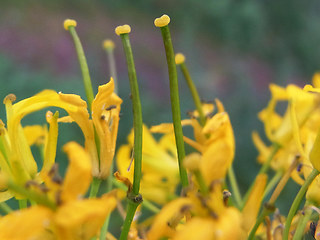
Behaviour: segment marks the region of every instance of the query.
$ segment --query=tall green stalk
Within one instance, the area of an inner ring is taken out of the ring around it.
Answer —
[[[183,165],[183,161],[185,157],[185,151],[183,137],[183,133],[181,123],[181,114],[180,107],[179,92],[177,75],[177,71],[175,61],[175,56],[173,46],[172,44],[170,31],[168,25],[171,19],[166,15],[164,15],[160,18],[155,20],[155,25],[161,29],[162,36],[165,49],[168,68],[170,85],[170,93],[172,113],[175,137],[178,156],[180,179],[183,187],[188,187],[188,178],[186,170]],[[165,24],[159,24],[159,21],[165,20]]]
[[[201,101],[196,87],[191,77],[187,67],[184,61],[181,62],[177,62],[177,57],[179,57],[178,53],[176,56],[176,61],[177,65],[179,65],[182,72],[186,81],[190,91],[195,105],[199,115],[200,123],[203,127],[204,126],[206,122],[206,118],[204,113],[202,107]],[[180,56],[182,57],[181,54]],[[184,58],[182,59],[184,60]]]
[[[91,113],[91,105],[94,98],[94,97],[91,80],[89,71],[86,58],[83,49],[82,45],[75,29],[75,26],[69,26],[68,29],[73,39],[78,58],[78,59],[82,73],[83,78],[83,82],[85,89],[87,100],[88,106]]]
[[[142,201],[142,197],[139,193],[141,176],[142,154],[142,126],[142,112],[137,79],[134,61],[129,37],[128,33],[132,30],[129,25],[121,26],[116,29],[116,33],[120,35],[125,53],[128,69],[129,80],[131,91],[133,110],[133,118],[134,140],[134,147],[133,151],[134,161],[134,175],[132,192],[127,192],[128,204],[128,208],[122,231],[120,236],[120,240],[126,240],[130,229],[131,224],[137,208]],[[123,27],[124,27],[124,31],[122,31]]]
[[[91,114],[92,107],[92,103],[94,99],[94,96],[92,86],[91,79],[87,62],[83,49],[81,42],[79,38],[75,29],[75,28],[77,24],[75,20],[72,20],[69,19],[65,20],[64,25],[65,29],[69,31],[73,39],[79,62],[82,74],[83,79],[83,83],[85,90],[89,112]],[[90,195],[89,193],[90,198],[96,197],[102,180],[98,178],[94,177],[92,182],[91,184]],[[97,153],[100,160],[100,141],[99,138],[95,129],[94,130],[94,134],[97,151]],[[100,166],[100,161],[99,162],[99,168]]]
[[[114,92],[117,93],[118,93],[118,87],[117,74],[115,60],[114,53],[114,49],[115,47],[113,41],[108,39],[109,40],[105,40],[103,45],[107,55],[109,68],[110,74],[111,76],[114,80]]]

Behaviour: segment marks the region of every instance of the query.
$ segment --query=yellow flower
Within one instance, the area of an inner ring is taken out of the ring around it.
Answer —
[[[101,227],[106,217],[116,205],[116,201],[113,194],[106,194],[98,199],[82,199],[83,195],[86,193],[91,181],[91,161],[87,152],[79,145],[74,142],[70,142],[63,147],[69,157],[70,163],[64,181],[60,182],[53,168],[45,178],[46,190],[41,192],[44,197],[48,196],[56,205],[56,209],[49,208],[44,206],[35,206],[9,214],[0,219],[0,239],[25,239],[29,238],[36,239],[67,239],[65,240],[89,239],[94,236]]]
[[[160,204],[164,204],[174,195],[176,186],[179,181],[179,176],[174,136],[172,133],[164,135],[157,143],[146,126],[143,127],[142,162],[141,194],[142,194],[144,198]],[[119,149],[116,157],[117,165],[121,175],[133,181],[134,165],[132,164],[133,134],[133,130],[128,137],[129,144],[121,146]]]
[[[245,239],[240,226],[241,224],[241,220],[239,211],[234,208],[229,208],[224,211],[223,215],[219,216],[217,219],[209,218],[210,217],[202,218],[196,217],[187,222],[184,227],[177,231],[177,233],[173,239],[174,240],[184,240],[203,239],[226,240],[232,239],[237,240]]]
[[[190,119],[182,120],[182,125],[184,126],[191,125],[193,128],[195,140],[185,137],[184,138],[185,142],[193,147],[201,153],[201,159],[199,168],[207,184],[209,185],[215,180],[224,178],[228,169],[231,165],[234,157],[235,149],[235,143],[233,131],[229,117],[230,116],[226,113],[222,104],[218,99],[216,102],[218,112],[212,117],[207,120],[205,125],[203,128],[198,121],[193,117]],[[161,124],[151,128],[151,132],[173,132],[172,124]],[[212,112],[214,108],[212,104],[204,104],[203,107],[207,115]],[[197,112],[194,113],[196,116]]]
[[[104,178],[108,176],[109,170],[114,154],[118,128],[121,99],[117,95],[113,93],[114,85],[112,78],[110,82],[99,87],[98,93],[95,98],[92,104],[92,120],[90,120],[86,102],[76,95],[70,94],[57,93],[51,90],[45,90],[38,94],[12,105],[12,96],[9,95],[4,101],[6,105],[8,131],[2,131],[6,136],[3,137],[7,140],[8,151],[5,155],[9,157],[8,161],[12,166],[12,171],[18,182],[24,183],[26,181],[35,178],[37,173],[37,166],[22,130],[20,123],[21,119],[28,114],[51,106],[63,108],[70,116],[59,119],[59,122],[70,122],[74,121],[78,124],[82,131],[85,139],[85,146],[91,157],[93,166],[92,172],[93,176],[100,178]],[[42,171],[48,171],[54,163],[56,149],[57,131],[57,123],[52,116],[47,116],[50,127],[45,149],[46,149]],[[98,139],[95,139],[95,130],[98,137]],[[98,155],[97,148],[100,151]]]
[[[172,201],[166,205],[165,205],[161,211],[155,218],[153,222],[153,224],[147,235],[147,239],[150,240],[156,240],[161,238],[162,237],[170,237],[174,236],[176,224],[172,227],[172,222],[178,222],[182,219],[184,215],[184,211],[192,206],[192,202],[190,199],[186,198],[179,198],[177,199]]]
[[[314,94],[304,91],[300,88],[296,86],[291,84],[284,88],[278,86],[274,84],[270,84],[271,97],[268,106],[259,113],[259,118],[264,124],[266,134],[270,141],[277,143],[281,145],[285,145],[293,136],[293,127],[292,110],[293,110],[296,117],[296,123],[299,128],[304,124],[312,112],[317,106],[318,100]],[[288,101],[288,106],[286,111],[284,115],[282,116],[276,112],[276,106],[279,101]],[[293,103],[293,109],[290,108]]]
[[[178,198],[167,204],[155,218],[150,230],[147,235],[147,240],[156,240],[165,237],[176,240],[185,239],[217,239],[221,240],[234,239],[245,239],[245,233],[241,227],[242,221],[241,214],[235,207],[228,207],[224,205],[222,192],[221,189],[221,184],[216,183],[212,189],[208,197],[200,196],[196,189],[192,189],[187,193],[187,197],[183,198]]]

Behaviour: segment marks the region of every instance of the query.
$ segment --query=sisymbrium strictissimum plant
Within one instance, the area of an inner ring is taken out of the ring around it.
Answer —
[[[86,101],[74,93],[68,94],[47,90],[17,102],[14,93],[5,96],[6,121],[0,121],[0,210],[4,214],[0,219],[0,239],[68,239],[72,240],[99,239],[161,240],[165,239],[182,240],[205,239],[219,240],[266,239],[302,239],[307,235],[320,240],[319,206],[320,202],[320,160],[320,73],[315,74],[311,84],[302,88],[292,84],[285,87],[270,84],[271,100],[258,115],[264,126],[267,143],[253,130],[252,139],[259,153],[257,159],[262,166],[251,185],[244,194],[240,192],[233,166],[236,142],[233,132],[232,120],[222,102],[216,98],[213,103],[202,102],[186,65],[186,58],[182,53],[175,54],[169,28],[170,16],[164,15],[155,19],[154,24],[161,31],[168,69],[172,118],[172,122],[148,126],[143,123],[138,81],[130,39],[131,27],[127,25],[118,26],[114,31],[121,39],[127,63],[133,114],[133,126],[124,145],[116,147],[122,100],[117,94],[118,86],[114,54],[115,44],[109,38],[103,42],[110,66],[110,81],[99,87],[96,96],[93,91],[88,64],[79,38],[76,31],[77,21],[70,19],[65,20],[64,27],[71,35],[77,53],[86,93]],[[58,134],[59,124],[69,124],[74,121],[83,133],[84,147],[73,141],[65,144],[63,148],[70,160],[65,176],[60,177],[56,160]],[[181,70],[194,102],[194,110],[189,112],[187,119],[181,119],[179,93],[177,67]],[[290,178],[301,186],[287,214],[278,208],[277,201]],[[48,110],[43,119],[47,121],[42,125],[22,126],[21,121],[28,114],[53,107],[64,109],[66,115]],[[283,115],[277,111],[277,105],[280,101],[288,105]],[[193,137],[186,136],[182,130],[186,127],[193,128]],[[40,148],[40,161],[34,155],[32,145]],[[193,149],[192,153],[185,154],[185,143]],[[19,204],[18,210],[12,205],[16,200]],[[118,229],[109,229],[110,221]],[[118,215],[124,220],[116,223]],[[242,175],[237,172],[238,178]]]

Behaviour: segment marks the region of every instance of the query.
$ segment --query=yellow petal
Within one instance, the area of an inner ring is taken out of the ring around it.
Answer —
[[[150,240],[156,240],[161,238],[162,237],[172,237],[174,233],[174,229],[173,229],[169,226],[168,225],[168,221],[169,223],[171,219],[180,214],[181,209],[188,208],[192,206],[192,202],[187,198],[180,198],[175,200],[174,200],[165,206],[164,207],[158,215],[156,216],[152,226],[150,230],[147,235],[147,239]]]
[[[171,123],[161,123],[161,124],[153,126],[150,128],[150,132],[155,133],[172,133],[174,131],[173,124]]]
[[[202,109],[205,116],[209,116],[214,110],[214,105],[211,103],[202,103]],[[193,116],[197,118],[198,116],[199,118],[199,114],[197,110],[195,110],[192,114]]]
[[[221,138],[216,141],[210,144],[207,148],[203,153],[200,168],[204,178],[209,186],[214,180],[215,180],[224,178],[228,169],[231,165],[234,157],[234,146],[232,141],[228,138]]]
[[[320,160],[319,162],[320,156],[320,129],[319,129],[313,146],[309,156],[311,162],[314,168],[320,171]]]
[[[62,205],[57,211],[54,216],[54,222],[56,226],[57,230],[58,239],[72,240],[81,239],[89,239],[94,236],[95,236],[102,226],[108,214],[115,208],[116,204],[116,200],[113,194],[106,194],[98,199],[89,199],[77,201],[72,201]]]
[[[320,88],[320,72],[317,72],[313,75],[312,80],[312,85],[316,88]]]
[[[50,219],[52,215],[52,211],[44,207],[40,206],[36,206],[24,210],[16,211],[5,216],[0,219],[0,239],[9,240],[40,239],[40,236],[43,236],[46,230],[50,224]]]
[[[34,125],[32,126],[25,126],[23,129],[25,137],[26,135],[27,142],[29,146],[36,144],[39,144],[44,142],[44,139],[46,135],[46,128],[42,126],[38,125]]]
[[[224,213],[216,219],[208,218],[202,218],[196,217],[192,219],[182,228],[178,231],[173,240],[183,240],[204,239],[227,240],[241,240],[245,238],[240,226],[241,224],[241,220],[239,211],[234,208],[228,208]]]
[[[98,93],[93,101],[92,106],[92,119],[97,133],[99,137],[100,143],[100,160],[99,169],[94,169],[94,173],[96,177],[107,178],[111,164],[114,157],[116,141],[117,137],[119,120],[120,108],[122,101],[114,92],[113,94],[114,87],[114,83],[112,77],[109,82],[105,85],[99,86]],[[98,170],[98,175],[95,174]]]
[[[51,169],[55,161],[58,135],[58,124],[57,120],[59,115],[57,111],[54,115],[49,111],[48,111],[46,115],[47,115],[47,121],[50,123],[48,135],[46,140],[45,149],[45,154],[44,159],[43,166],[40,173],[41,174],[45,173]]]
[[[260,163],[264,163],[267,159],[271,151],[270,147],[267,147],[261,139],[259,135],[255,130],[253,133],[252,131],[252,138],[253,142],[259,153],[258,160]]]
[[[61,197],[62,201],[65,202],[78,199],[86,193],[91,181],[91,175],[92,167],[90,158],[88,154],[81,146],[74,142],[70,142],[64,146],[64,150],[67,154],[69,159],[69,165],[63,184],[62,188]]]
[[[320,188],[320,178],[318,175],[313,181],[309,187],[306,194],[306,199],[310,201],[315,204],[319,205],[320,203],[320,196],[319,192]]]
[[[209,218],[202,218],[196,217],[191,220],[181,229],[180,229],[174,237],[173,240],[184,240],[205,239],[215,239],[216,234],[215,233],[217,229],[215,227],[215,222],[213,219]]]
[[[265,174],[261,174],[256,177],[256,178],[254,186],[246,203],[243,209],[242,214],[242,226],[245,231],[248,232],[250,231],[256,221],[257,216],[259,212],[261,204],[263,197],[263,195],[267,181],[267,175]]]

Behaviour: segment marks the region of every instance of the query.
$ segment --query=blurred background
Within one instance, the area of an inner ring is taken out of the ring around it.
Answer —
[[[165,13],[171,17],[170,28],[176,52],[183,52],[186,56],[186,63],[203,100],[211,101],[219,97],[230,115],[236,138],[236,156],[234,164],[235,171],[243,193],[254,178],[259,166],[256,162],[257,153],[252,143],[251,132],[257,129],[263,136],[263,127],[257,117],[257,113],[266,106],[270,96],[268,85],[273,82],[283,86],[291,82],[302,86],[310,81],[313,73],[319,69],[320,60],[319,1],[285,0],[281,1],[245,0],[238,1],[226,0],[197,1],[189,0],[136,1],[124,0],[93,0],[89,1],[81,0],[32,1],[0,0],[0,95],[2,99],[9,93],[15,93],[19,101],[46,88],[54,89],[61,92],[79,94],[85,98],[81,74],[71,36],[63,28],[62,24],[65,18],[75,18],[78,23],[77,30],[86,54],[94,87],[107,82],[110,74],[106,55],[102,48],[102,41],[107,38],[113,39],[116,45],[115,53],[119,82],[119,95],[124,100],[118,140],[118,145],[126,143],[126,137],[132,127],[132,114],[126,65],[120,39],[114,32],[116,26],[129,23],[132,28],[131,39],[140,87],[144,122],[148,126],[171,121],[168,76],[164,50],[160,31],[153,24],[154,19]],[[67,141],[77,139],[81,142],[83,137],[77,126],[60,125],[59,148]],[[182,118],[186,117],[186,112],[194,108],[193,101],[180,72],[179,73]],[[44,112],[26,118],[23,123],[44,123]],[[284,215],[288,207],[285,203],[292,200],[293,196],[283,192]],[[66,159],[64,154],[58,153],[58,161],[65,165]],[[4,107],[0,111],[0,117],[5,120]],[[292,184],[290,191],[296,191],[297,187]],[[186,129],[186,133],[190,134],[190,129]]]

